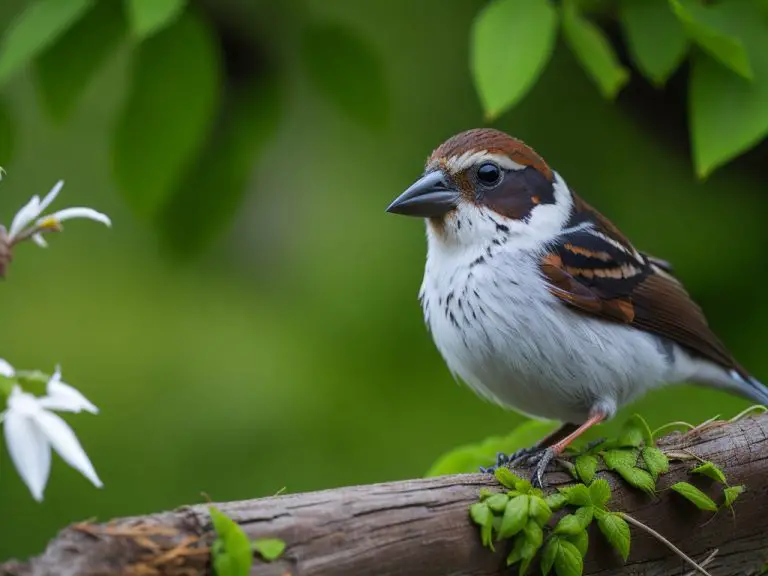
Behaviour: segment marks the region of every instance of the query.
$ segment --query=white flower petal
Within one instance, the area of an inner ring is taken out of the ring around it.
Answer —
[[[46,248],[48,247],[48,243],[47,242],[40,233],[36,233],[32,235],[32,239],[35,244],[42,248]]]
[[[0,375],[10,378],[15,376],[15,369],[4,359],[0,358]]]
[[[103,223],[107,226],[111,226],[111,221],[108,216],[93,209],[85,207],[71,207],[59,211],[38,220],[38,224],[44,221],[51,220],[58,222],[62,222],[69,219],[80,218],[88,219]]]
[[[29,202],[20,209],[14,217],[9,230],[9,237],[12,238],[18,234],[40,215],[41,211],[40,207],[40,201],[38,196],[33,196]]]
[[[60,191],[64,184],[64,180],[59,180],[54,186],[48,194],[43,199],[39,206],[39,210],[38,214],[42,213],[55,199],[58,195]]]
[[[74,433],[67,423],[57,415],[42,409],[37,416],[36,422],[55,451],[72,467],[80,472],[96,486],[100,488],[103,484],[97,475],[88,457]]]
[[[42,501],[45,487],[50,474],[51,458],[50,446],[44,432],[38,427],[35,417],[31,413],[46,414],[41,410],[35,411],[35,396],[21,392],[19,387],[15,387],[8,401],[9,408],[5,415],[3,426],[8,450],[12,461],[22,479],[28,487],[34,498],[38,501]]]
[[[53,410],[72,412],[78,413],[83,410],[94,414],[98,414],[98,408],[85,397],[85,396],[72,386],[61,381],[61,374],[60,369],[57,365],[56,371],[53,376],[49,379],[46,390],[47,396],[40,398],[38,403],[41,407]]]

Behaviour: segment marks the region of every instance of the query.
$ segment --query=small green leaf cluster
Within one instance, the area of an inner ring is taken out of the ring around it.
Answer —
[[[640,73],[656,86],[663,86],[686,59],[690,58],[691,68],[688,82],[692,147],[696,172],[702,178],[756,144],[768,134],[768,108],[761,106],[768,94],[768,23],[765,0],[703,3],[697,0],[610,0],[602,2],[567,0],[555,3],[548,0],[492,0],[478,14],[473,25],[471,39],[471,66],[475,84],[487,116],[491,120],[516,104],[528,93],[546,67],[553,53],[559,30],[581,66],[605,98],[614,99],[629,80],[630,73],[619,59],[605,32],[595,23],[599,19],[615,19],[622,29],[630,57]]]
[[[743,485],[730,486],[722,469],[710,461],[701,461],[701,463],[690,471],[691,474],[707,477],[713,480],[723,486],[723,503],[719,506],[706,494],[695,486],[687,482],[679,482],[671,486],[670,488],[691,502],[700,509],[705,511],[716,512],[720,509],[726,507],[733,511],[732,505],[735,501],[746,489]]]
[[[669,468],[668,458],[655,444],[653,435],[644,419],[635,413],[624,425],[616,439],[606,441],[575,458],[573,472],[576,479],[588,484],[592,482],[601,458],[607,468],[619,474],[628,484],[649,494],[654,494],[659,476],[667,472]]]
[[[240,526],[225,514],[213,506],[209,506],[209,512],[216,536],[211,548],[213,570],[217,576],[249,576],[253,561],[253,552],[258,553],[264,561],[270,562],[280,557],[285,549],[285,544],[282,540],[273,538],[250,541]]]
[[[589,542],[587,528],[594,521],[609,542],[626,561],[630,547],[629,526],[619,513],[608,510],[607,505],[612,494],[606,479],[596,479],[588,486],[580,483],[544,497],[541,491],[532,487],[529,482],[516,476],[508,468],[498,468],[495,477],[509,491],[496,494],[488,490],[481,491],[480,501],[470,507],[470,518],[479,526],[483,545],[493,550],[495,541],[512,540],[512,548],[507,558],[507,566],[519,564],[519,574],[525,574],[540,551],[541,574],[545,576],[553,571],[558,576],[577,576],[583,573],[583,559],[587,552]],[[554,513],[570,506],[574,511],[563,516],[551,527],[549,522]]]

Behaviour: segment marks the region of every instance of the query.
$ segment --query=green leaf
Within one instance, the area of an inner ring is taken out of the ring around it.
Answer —
[[[493,512],[502,513],[505,509],[509,500],[509,495],[500,493],[492,496],[485,501],[486,504]]]
[[[515,482],[515,490],[522,494],[531,494],[533,490],[532,483],[528,480],[524,479],[520,479]]]
[[[187,0],[125,0],[128,15],[133,35],[139,39],[143,39],[159,31],[169,25],[179,17],[185,8]]]
[[[619,447],[639,447],[644,441],[648,446],[653,446],[653,439],[652,432],[643,418],[637,414],[633,414],[623,425],[618,438]]]
[[[339,24],[312,24],[304,31],[301,44],[301,55],[308,76],[315,88],[352,120],[371,130],[381,131],[389,122],[389,95],[385,70],[382,59],[365,38]]]
[[[713,463],[709,461],[707,461],[691,470],[691,473],[703,475],[723,484],[728,485],[725,475],[722,470]]]
[[[212,548],[212,562],[217,576],[248,576],[253,560],[251,544],[242,528],[230,518],[213,506],[209,506],[209,511],[214,529],[217,537]]]
[[[523,529],[528,521],[529,509],[529,496],[523,495],[510,499],[504,511],[499,531],[499,539],[508,538],[515,535]]]
[[[524,533],[529,547],[522,557],[526,558],[532,558],[536,551],[543,544],[543,532],[542,528],[534,519],[530,519],[527,523],[524,529]]]
[[[557,555],[559,551],[559,542],[560,538],[557,536],[552,536],[547,542],[542,552],[540,563],[541,572],[542,576],[546,576],[551,572]]]
[[[610,469],[615,471],[620,468],[632,467],[636,465],[639,451],[635,449],[616,449],[603,452],[601,454],[606,465]]]
[[[568,502],[568,497],[564,494],[559,492],[548,495],[545,499],[545,502],[554,513],[564,507]]]
[[[480,11],[473,23],[470,44],[470,62],[475,85],[488,120],[498,117],[501,113],[515,105],[531,88],[549,61],[555,45],[557,24],[557,13],[548,0],[493,0]]]
[[[558,424],[554,422],[533,420],[528,420],[516,427],[512,432],[505,436],[496,436],[488,438],[480,443],[461,446],[443,455],[435,462],[425,476],[429,477],[443,475],[475,472],[482,466],[487,466],[495,462],[496,454],[500,452],[510,454],[521,448],[529,447],[556,429]]]
[[[190,12],[186,12],[177,22],[142,43],[137,50],[132,73],[132,81],[126,103],[118,119],[113,142],[113,168],[117,182],[128,204],[140,216],[155,217],[181,183],[185,174],[198,155],[208,137],[217,106],[219,82],[219,58],[218,47],[208,23]]]
[[[568,504],[576,506],[581,506],[590,505],[592,502],[590,496],[589,488],[583,484],[578,484],[568,487],[560,488],[560,493],[566,497]]]
[[[599,528],[613,548],[618,551],[625,563],[629,555],[630,549],[630,533],[629,526],[619,513],[609,513],[600,516],[597,520]]]
[[[482,545],[493,550],[492,533],[494,517],[491,510],[485,502],[480,502],[471,505],[469,510],[472,521],[481,527],[481,539]]]
[[[730,507],[735,501],[745,490],[745,486],[741,485],[736,486],[728,487],[723,490],[724,495],[725,499],[724,506]]]
[[[542,526],[548,522],[552,515],[552,511],[545,500],[543,498],[536,496],[531,496],[529,503],[529,516],[534,519]]]
[[[600,478],[594,481],[589,487],[590,499],[593,506],[600,507],[604,507],[611,497],[611,491],[610,486],[605,479]]]
[[[666,455],[662,451],[655,447],[651,446],[645,446],[641,451],[641,456],[646,467],[654,480],[658,479],[659,475],[668,472],[669,468],[669,461]]]
[[[635,467],[618,467],[615,470],[629,485],[644,491],[649,494],[653,494],[655,491],[656,484],[654,479],[648,471]]]
[[[276,132],[282,115],[282,87],[276,78],[264,77],[250,77],[241,84],[228,87],[223,97],[215,127],[199,157],[159,214],[156,221],[163,243],[177,257],[183,258],[198,255],[232,223],[244,200],[256,160]]]
[[[252,547],[266,562],[271,562],[282,556],[286,546],[283,540],[275,538],[269,538],[265,539],[257,539],[252,542]]]
[[[517,483],[521,482],[522,480],[519,476],[515,475],[510,469],[503,466],[495,468],[494,475],[498,482],[507,488],[514,490]]]
[[[496,493],[487,488],[481,488],[479,491],[479,500],[482,502],[488,499]]]
[[[583,572],[583,559],[579,551],[576,546],[567,540],[563,539],[558,539],[558,549],[555,557],[554,564],[557,576],[581,576]]]
[[[604,97],[610,99],[614,98],[629,79],[629,72],[619,61],[607,37],[600,28],[579,14],[574,1],[565,1],[563,5],[562,25],[566,40],[584,69],[595,82]]]
[[[38,96],[42,106],[52,120],[57,123],[65,122],[74,110],[78,100],[97,71],[116,50],[124,35],[125,25],[120,5],[116,1],[97,2],[95,7],[60,36],[57,41],[49,46],[36,57],[33,63],[33,70]]]
[[[718,10],[704,7],[691,0],[668,0],[675,14],[682,24],[689,37],[712,56],[726,66],[746,79],[752,80],[754,76],[748,53],[742,40],[727,29]],[[738,7],[739,11],[744,4],[740,3]],[[750,17],[745,14],[744,18]]]
[[[582,557],[586,556],[588,549],[589,539],[588,534],[586,530],[583,530],[575,534],[564,536],[564,538],[573,544],[578,550]]]
[[[591,454],[582,454],[576,458],[574,463],[576,472],[580,480],[586,484],[590,484],[595,476],[598,464],[598,460],[597,457]]]
[[[526,535],[523,533],[519,533],[516,537],[512,548],[506,560],[506,565],[509,566],[521,561],[523,558],[523,552],[526,542]]]
[[[620,11],[620,20],[624,30],[630,54],[641,72],[657,86],[663,85],[672,73],[677,69],[684,59],[690,45],[681,24],[672,11],[668,0],[622,0]]]
[[[669,487],[690,501],[700,509],[715,512],[717,511],[717,506],[714,501],[696,487],[686,482],[679,482]]]
[[[554,529],[554,534],[569,535],[574,535],[583,530],[589,525],[592,519],[592,506],[583,506],[577,510],[574,514],[569,514],[564,516],[559,520]]]
[[[54,42],[81,18],[85,15],[94,4],[94,0],[38,0],[29,4],[9,26],[0,43],[0,82],[4,82],[13,74]]]

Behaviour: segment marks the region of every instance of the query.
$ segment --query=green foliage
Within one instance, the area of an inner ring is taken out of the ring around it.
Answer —
[[[187,12],[172,25],[142,43],[136,52],[129,93],[115,130],[113,148],[114,175],[126,201],[139,216],[154,218],[168,201],[201,149],[214,119],[219,95],[219,59],[218,48],[208,23],[192,12]],[[167,80],[172,74],[173,82]]]
[[[492,511],[486,502],[479,502],[470,506],[470,517],[474,523],[481,527],[481,539],[483,546],[489,547],[489,548],[494,551],[492,533],[494,517]]]
[[[691,470],[691,473],[703,475],[723,484],[727,485],[727,481],[724,472],[710,461],[705,461],[705,462]]]
[[[351,119],[370,130],[379,131],[387,125],[389,120],[389,95],[385,68],[374,48],[370,46],[367,40],[355,34],[345,27],[334,23],[310,24],[304,31],[301,43],[302,60],[309,78],[317,90]]]
[[[596,84],[604,97],[613,99],[627,82],[629,78],[629,71],[622,66],[609,41],[600,28],[579,14],[575,0],[564,0],[563,5],[562,24],[565,37],[581,64]]]
[[[86,87],[99,68],[115,51],[125,32],[125,23],[120,4],[114,1],[100,1],[80,19],[34,59],[33,66],[34,78],[39,99],[42,107],[52,121],[59,124],[64,122],[69,118]]]
[[[473,24],[470,45],[470,56],[471,70],[487,119],[493,119],[516,104],[531,88],[550,59],[555,44],[557,25],[557,14],[548,0],[494,0],[485,6],[477,16]]]
[[[574,464],[579,479],[586,484],[591,483],[596,473],[598,462],[597,457],[591,454],[582,454],[575,459]]]
[[[211,549],[213,568],[217,576],[248,576],[253,562],[252,547],[245,533],[239,525],[226,515],[213,506],[209,506],[209,511],[216,536]]]
[[[252,549],[259,554],[264,561],[271,562],[281,557],[285,549],[286,545],[284,541],[276,538],[265,538],[252,541]]]
[[[589,488],[590,503],[597,508],[604,508],[610,499],[611,495],[610,487],[607,481],[601,478],[592,483]]]
[[[137,39],[142,39],[156,33],[170,24],[182,14],[188,0],[124,0],[130,23],[132,33]]]
[[[725,499],[723,506],[727,507],[731,507],[737,498],[745,491],[746,487],[742,485],[738,485],[736,486],[728,487],[723,490],[724,495]]]
[[[620,432],[618,439],[618,445],[622,447],[629,447],[638,448],[644,441],[647,446],[654,446],[654,442],[652,433],[646,421],[639,414],[633,414],[624,424]]]
[[[227,87],[213,131],[205,141],[205,146],[179,186],[173,191],[170,198],[161,210],[156,219],[163,243],[177,256],[190,258],[206,248],[232,220],[242,204],[253,169],[254,162],[277,130],[282,114],[282,86],[277,78],[267,76],[248,80],[242,84]]]
[[[608,512],[603,512],[597,515],[597,522],[600,530],[609,542],[619,553],[625,562],[628,558],[630,550],[630,535],[629,526],[626,521],[622,518],[620,513]]]
[[[557,423],[537,420],[528,420],[519,425],[506,436],[496,436],[488,438],[480,443],[461,446],[454,449],[441,456],[431,467],[425,476],[429,477],[450,474],[476,472],[480,467],[492,465],[498,452],[510,454],[521,448],[529,447],[552,431],[557,427]]]
[[[28,5],[11,25],[4,35],[0,44],[0,83],[4,81],[53,43],[92,8],[95,0],[38,0]]]
[[[697,506],[699,509],[714,512],[716,512],[718,508],[714,501],[700,490],[694,486],[686,482],[678,482],[671,486],[670,488]]]
[[[663,85],[672,73],[679,67],[686,55],[689,45],[687,37],[681,24],[670,9],[668,0],[621,0],[620,5],[620,18],[625,34],[629,50],[634,61],[642,73],[657,86]]]
[[[654,480],[657,480],[659,475],[665,473],[669,470],[669,461],[666,455],[656,447],[647,445],[641,449],[641,457],[648,471]]]
[[[520,495],[509,500],[505,507],[499,529],[499,538],[508,538],[515,535],[522,530],[528,521],[529,495]]]
[[[601,455],[607,467],[612,470],[617,470],[621,468],[627,468],[634,467],[637,461],[639,451],[635,449],[624,450],[622,449],[614,449],[602,452]]]

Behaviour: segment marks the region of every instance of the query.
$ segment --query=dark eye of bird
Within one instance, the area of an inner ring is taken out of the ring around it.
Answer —
[[[477,177],[480,182],[481,183],[486,186],[493,186],[499,183],[501,176],[501,171],[499,167],[492,163],[488,162],[479,166],[477,172]]]

